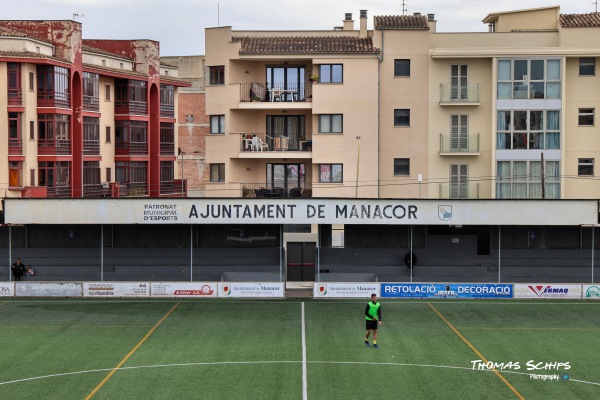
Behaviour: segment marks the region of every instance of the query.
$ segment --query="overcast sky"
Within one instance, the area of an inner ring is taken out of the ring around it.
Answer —
[[[232,26],[234,30],[329,30],[336,26],[341,26],[346,12],[352,12],[356,30],[359,25],[359,12],[362,8],[368,11],[368,29],[372,29],[373,15],[403,15],[402,0],[304,0],[298,1],[278,0],[155,0],[27,0],[13,1],[3,0],[1,19],[49,20],[74,19],[83,23],[83,36],[87,39],[152,39],[160,42],[162,56],[204,55],[204,27]],[[480,22],[488,13],[560,5],[562,14],[596,12],[595,0],[405,0],[406,14],[417,12],[424,14],[435,13],[438,32],[486,32],[488,27]]]

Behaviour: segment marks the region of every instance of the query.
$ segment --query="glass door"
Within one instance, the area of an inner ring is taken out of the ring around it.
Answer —
[[[271,66],[267,68],[267,83],[271,101],[304,101],[305,66]]]

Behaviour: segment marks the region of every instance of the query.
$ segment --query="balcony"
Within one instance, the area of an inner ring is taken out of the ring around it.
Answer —
[[[310,133],[298,134],[293,134],[289,136],[278,135],[276,134],[254,133],[240,133],[240,152],[260,152],[295,151],[308,152],[312,151],[312,137]]]
[[[240,102],[286,102],[290,103],[295,102],[308,102],[312,101],[312,83],[294,84],[277,84],[259,83],[240,83]]]
[[[479,183],[457,184],[445,183],[441,183],[439,186],[439,199],[479,199]]]
[[[70,139],[38,139],[38,155],[59,155],[70,154],[71,150],[70,143],[71,143]]]
[[[70,108],[70,97],[69,93],[59,92],[54,91],[50,90],[38,90],[37,96],[38,102],[38,107],[51,107],[66,108]]]
[[[84,154],[87,155],[100,155],[100,144],[99,140],[84,140],[83,145]]]
[[[466,134],[462,135],[452,134],[440,134],[440,155],[479,155],[479,134]]]
[[[11,155],[21,155],[23,154],[22,149],[23,140],[20,138],[9,138],[8,143],[8,154]]]
[[[148,107],[147,102],[143,101],[129,101],[117,100],[115,103],[115,114],[125,114],[130,115],[128,114],[139,115],[148,115]]]
[[[143,182],[136,183],[118,183],[118,197],[146,197],[148,194],[148,190],[147,183]]]
[[[71,188],[68,186],[50,186],[46,187],[46,197],[49,198],[70,198],[71,196]]]
[[[99,98],[94,96],[84,95],[83,96],[83,111],[99,112],[100,110],[99,102]]]
[[[94,184],[83,184],[83,198],[97,198],[112,197],[113,191],[114,183],[104,182],[106,183]]]
[[[175,106],[172,104],[165,104],[161,103],[160,106],[160,117],[163,118],[175,118]]]
[[[161,197],[187,197],[187,180],[174,179],[176,180],[160,182],[160,193]]]
[[[7,93],[8,97],[7,102],[9,106],[21,106],[22,104],[22,89],[20,88],[12,88],[14,89],[9,88]]]
[[[440,105],[480,105],[480,84],[476,83],[472,84],[463,85],[441,84],[440,87]]]
[[[312,184],[309,182],[303,182],[298,186],[293,186],[296,184],[294,183],[287,182],[287,186],[283,181],[280,185],[262,182],[264,183],[242,183],[241,193],[241,197],[248,198],[312,198]]]
[[[174,142],[161,142],[160,145],[160,155],[163,156],[174,156],[175,154],[175,146]]]
[[[115,155],[148,155],[148,144],[146,141],[142,142],[130,142],[115,142]]]

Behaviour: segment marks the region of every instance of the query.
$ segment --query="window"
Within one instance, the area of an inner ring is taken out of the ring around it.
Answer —
[[[497,161],[497,170],[496,197],[500,199],[518,198],[541,199],[560,199],[560,161],[546,161],[544,171],[545,179],[542,179],[542,165],[540,161]],[[541,187],[544,182],[544,188]]]
[[[394,60],[394,76],[401,77],[410,77],[410,59],[398,59]]]
[[[116,153],[121,154],[147,154],[148,143],[147,138],[147,121],[120,121],[115,121],[115,145]]]
[[[100,185],[101,181],[100,174],[101,176],[101,169],[100,171],[99,161],[83,161],[83,185],[93,185],[95,186]]]
[[[225,116],[223,115],[212,115],[210,118],[210,133],[213,134],[224,134],[225,132]]]
[[[168,184],[172,184],[174,180],[174,165],[173,161],[161,161],[160,164],[160,182],[163,183],[168,183],[167,185],[161,185],[161,190],[162,192],[163,186],[169,186]]]
[[[210,164],[210,182],[225,182],[225,164]]]
[[[87,72],[83,72],[83,106],[84,110],[91,111],[99,111],[99,100],[100,96],[99,91],[99,75],[94,73]]]
[[[394,176],[410,176],[410,159],[408,158],[395,158],[394,161]]]
[[[12,63],[8,62],[7,67],[8,105],[21,105],[22,94],[21,91],[21,63]]]
[[[464,164],[451,164],[450,167],[450,199],[464,199],[469,198],[468,177],[468,165]]]
[[[224,77],[225,67],[223,66],[210,66],[209,68],[208,66],[209,72],[209,84],[212,85],[224,85],[225,81]]]
[[[537,60],[519,59],[514,60],[498,60],[498,74],[497,95],[498,99],[559,99],[561,96],[561,81],[560,60],[554,59],[541,59]]]
[[[174,118],[175,102],[174,98],[175,96],[175,86],[171,85],[160,84],[160,111],[161,117],[170,118]]]
[[[30,121],[29,128],[29,139],[31,140],[35,140],[35,123],[34,121]]]
[[[323,114],[319,116],[319,133],[343,133],[343,114]]]
[[[63,67],[38,65],[37,68],[37,90],[38,106],[62,107],[66,108],[70,108],[70,88],[69,84],[70,80],[70,74],[69,69]]]
[[[450,150],[455,151],[464,151],[468,150],[469,146],[468,133],[468,115],[451,115],[451,125],[450,146]]]
[[[122,183],[127,184],[129,193],[138,195],[145,194],[147,190],[147,163],[143,161],[120,161],[115,163],[115,181]]]
[[[172,123],[160,122],[160,155],[175,155],[175,133],[174,124]]]
[[[35,169],[30,169],[30,186],[35,186],[35,181],[36,183],[35,176]]]
[[[35,76],[33,72],[30,72],[29,75],[29,91],[34,91],[35,89]]]
[[[560,132],[560,111],[554,110],[540,111],[542,110],[514,110],[512,111],[499,111],[497,122],[497,149],[560,149],[561,145]]]
[[[319,83],[343,83],[343,64],[324,64],[319,66]]]
[[[581,176],[593,176],[594,174],[594,159],[592,158],[579,158],[578,161],[578,175]]]
[[[84,134],[83,146],[84,152],[88,154],[100,154],[100,131],[99,118],[89,117],[83,117],[83,136]]]
[[[595,74],[595,58],[580,58],[579,61],[579,75],[582,76],[594,76]]]
[[[394,126],[410,126],[410,110],[408,109],[395,109],[394,112]]]
[[[110,143],[111,141],[111,128],[110,126],[106,126],[105,131],[105,141],[106,143]]]
[[[468,70],[467,65],[451,65],[451,88],[450,90],[451,100],[468,100]]]
[[[578,125],[581,126],[594,126],[594,117],[595,109],[593,108],[580,108],[579,111]]]
[[[111,182],[112,180],[112,172],[110,167],[106,167],[105,174],[106,182]]]
[[[276,164],[266,163],[266,178],[267,188],[280,188],[291,189],[299,187],[306,188],[306,166],[304,163],[300,164],[293,163],[287,164]]]
[[[70,178],[69,174],[70,164],[69,162],[39,162],[38,186],[69,188],[70,184]]]
[[[105,86],[105,101],[111,101],[111,86],[107,84]]]
[[[22,162],[18,161],[9,161],[9,187],[21,187],[22,185],[21,181],[22,169]]]
[[[21,124],[22,113],[10,112],[8,114],[8,122],[9,134],[8,138],[9,154],[22,154]]]
[[[343,164],[320,164],[319,167],[319,182],[328,183],[343,183]]]

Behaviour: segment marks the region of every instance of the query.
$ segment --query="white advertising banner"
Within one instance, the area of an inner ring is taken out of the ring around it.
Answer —
[[[82,297],[82,283],[39,282],[15,282],[15,296],[32,297]]]
[[[218,297],[223,298],[245,297],[250,298],[282,298],[285,296],[284,283],[278,282],[257,283],[249,282],[227,282],[227,283],[218,283]]]
[[[583,285],[583,299],[598,300],[600,300],[600,284],[596,284],[598,285]]]
[[[542,299],[582,299],[582,286],[574,284],[514,284],[513,293],[513,298]]]
[[[83,297],[150,297],[150,283],[146,282],[83,282]]]
[[[151,285],[151,297],[190,297],[194,298],[217,297],[217,292],[218,290],[217,283],[191,282],[153,282]]]
[[[14,288],[14,282],[0,282],[0,297],[10,297],[14,296],[15,293]]]
[[[313,297],[320,298],[326,297],[331,298],[364,298],[368,299],[374,292],[379,298],[380,292],[381,284],[377,283],[314,283]]]
[[[597,223],[598,203],[592,200],[558,200],[549,202],[542,200],[422,200],[388,199],[331,199],[309,198],[258,199],[252,198],[208,199],[26,199],[7,198],[5,202],[5,222],[12,224],[30,224],[34,223],[55,224],[337,224],[462,225],[589,225]]]

